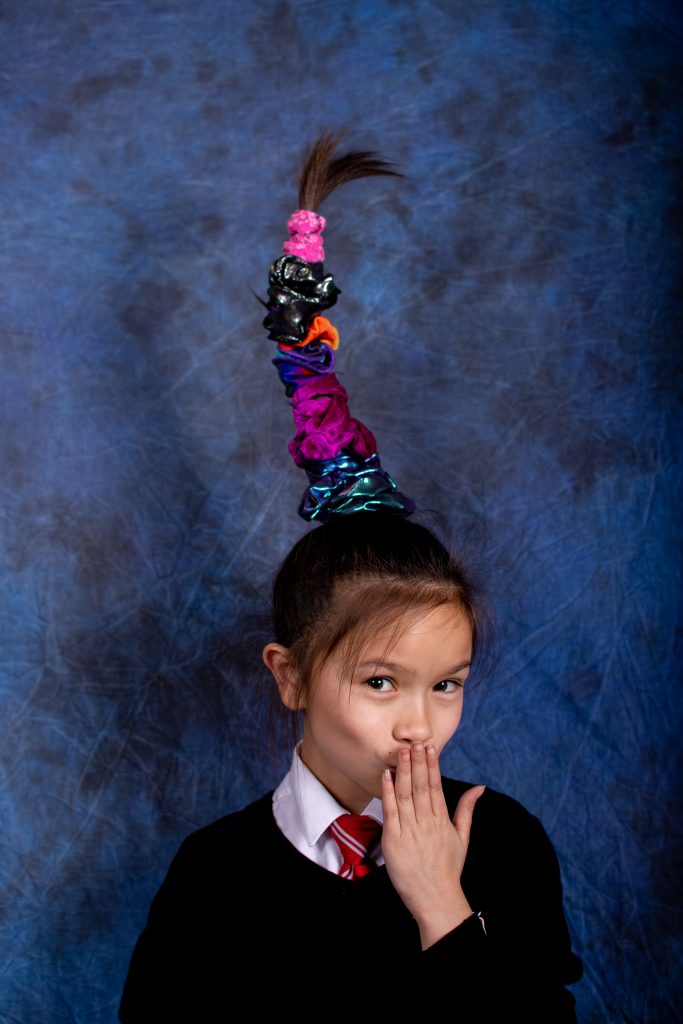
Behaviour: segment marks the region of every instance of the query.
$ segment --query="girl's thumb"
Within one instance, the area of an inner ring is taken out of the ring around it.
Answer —
[[[475,805],[477,801],[486,789],[485,785],[480,785],[471,788],[464,793],[461,797],[456,808],[452,821],[455,828],[464,843],[468,845],[472,818]]]

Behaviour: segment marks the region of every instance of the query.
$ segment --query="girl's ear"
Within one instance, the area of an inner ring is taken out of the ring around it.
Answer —
[[[289,710],[303,710],[305,705],[302,700],[297,703],[296,690],[297,674],[292,662],[290,649],[272,641],[264,647],[262,655],[264,663],[271,672],[277,685],[282,702]]]

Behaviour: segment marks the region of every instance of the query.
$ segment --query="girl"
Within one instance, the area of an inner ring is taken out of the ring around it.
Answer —
[[[274,637],[262,653],[284,708],[303,717],[303,735],[294,746],[290,770],[276,790],[186,838],[154,900],[131,961],[118,1016],[123,1023],[230,1020],[231,1001],[251,1014],[286,1006],[321,1016],[425,1014],[452,1012],[454,1020],[574,1022],[574,999],[566,987],[581,978],[582,966],[570,949],[557,858],[540,822],[507,795],[439,775],[439,756],[459,724],[466,678],[482,647],[483,617],[477,594],[466,572],[429,529],[408,518],[414,507],[380,465],[372,434],[348,414],[345,393],[331,371],[339,335],[320,312],[334,303],[338,291],[322,267],[321,218],[314,212],[326,190],[354,176],[394,172],[367,153],[332,159],[336,140],[322,136],[303,171],[300,204],[283,257],[271,267],[268,315],[264,322],[279,345],[275,363],[293,401],[297,432],[289,450],[310,476],[300,514],[323,523],[299,539],[277,572],[273,597]]]

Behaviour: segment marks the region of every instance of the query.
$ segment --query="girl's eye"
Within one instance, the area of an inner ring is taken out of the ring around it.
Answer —
[[[437,692],[448,693],[456,692],[458,688],[462,688],[464,684],[460,681],[453,679],[447,679],[449,680],[444,680],[437,684],[434,688]]]
[[[387,677],[372,677],[365,681],[365,685],[375,692],[390,692],[393,687],[392,681]],[[435,691],[441,693],[454,693],[465,685],[460,681],[452,679],[442,681],[434,686]]]
[[[392,681],[385,677],[373,677],[365,681],[366,685],[376,692],[389,692],[390,687],[392,686],[391,682]],[[385,688],[384,684],[388,684]]]

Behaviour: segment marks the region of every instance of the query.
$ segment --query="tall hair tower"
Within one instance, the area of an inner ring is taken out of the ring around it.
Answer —
[[[413,501],[399,492],[394,481],[381,465],[374,436],[364,424],[349,414],[347,393],[333,371],[340,334],[323,313],[335,304],[340,290],[324,268],[323,232],[327,220],[316,211],[333,190],[355,179],[368,176],[402,176],[391,164],[369,151],[351,151],[335,157],[340,136],[325,131],[314,143],[303,166],[299,184],[299,207],[288,220],[289,240],[283,244],[284,254],[270,266],[267,311],[263,324],[271,340],[277,343],[277,355],[273,360],[292,406],[296,432],[288,447],[295,463],[306,471],[309,481],[298,511],[305,520],[327,521],[332,515],[348,515],[358,511],[388,511],[408,516],[416,509]]]

